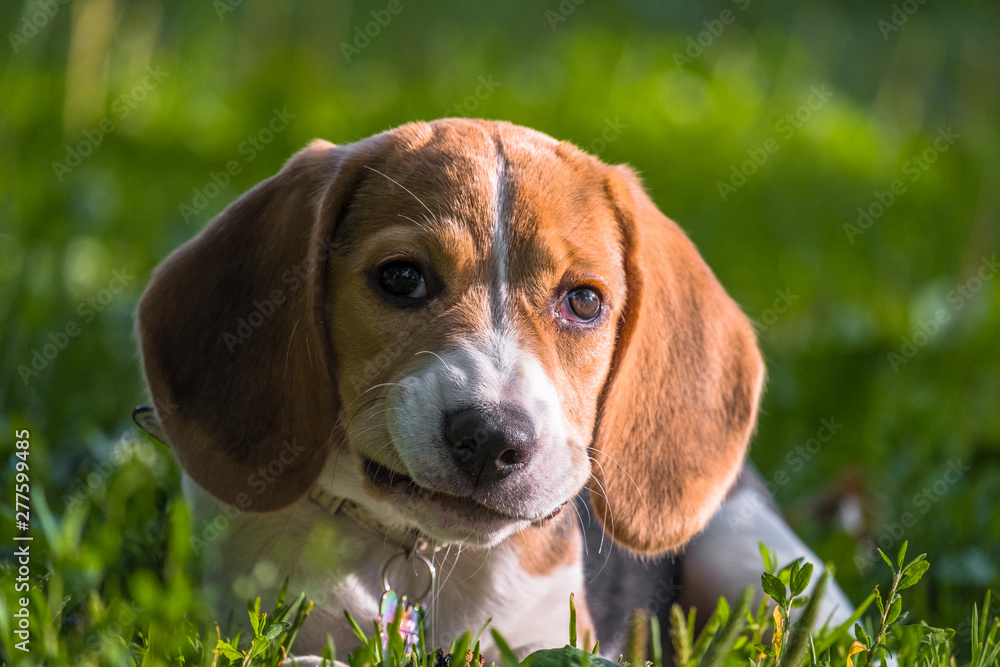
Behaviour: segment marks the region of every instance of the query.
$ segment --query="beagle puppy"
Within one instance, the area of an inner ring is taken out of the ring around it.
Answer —
[[[195,510],[195,545],[206,554],[206,581],[221,592],[220,606],[240,609],[248,597],[276,592],[285,576],[317,604],[295,642],[298,654],[319,653],[328,634],[342,655],[357,643],[343,611],[369,628],[387,589],[420,601],[432,646],[491,623],[521,655],[566,643],[570,593],[575,594],[580,635],[603,640],[608,630],[593,625],[618,601],[589,599],[584,573],[608,566],[611,541],[622,553],[651,555],[677,551],[707,525],[741,471],[763,385],[764,367],[750,322],[726,293],[684,233],[653,204],[632,169],[606,164],[568,144],[511,123],[448,119],[407,125],[345,146],[315,140],[275,175],[246,193],[159,266],[139,305],[137,328],[146,380],[157,410],[147,416],[175,452],[185,472],[184,489]],[[497,657],[489,632],[482,634],[484,655]],[[586,487],[590,508],[573,501]],[[614,597],[619,582],[609,583],[601,596]]]

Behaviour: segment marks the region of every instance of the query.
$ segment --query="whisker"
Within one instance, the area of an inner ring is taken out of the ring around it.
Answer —
[[[411,191],[397,181],[383,173],[367,165],[364,165],[365,168],[376,173],[377,173],[398,186],[409,194],[430,214],[433,219],[435,214],[426,206],[426,204]]]
[[[579,509],[576,505],[575,500],[571,500],[572,507],[578,518],[578,525],[580,526],[582,534],[584,550],[585,554],[589,553],[586,537],[586,529],[582,515]]]
[[[295,332],[298,326],[299,320],[297,319],[289,336],[288,346],[286,350],[286,356],[285,363],[283,371],[283,380],[287,375],[287,371],[291,348],[294,337]]]
[[[335,424],[340,424],[351,407],[367,393],[381,387],[403,386],[401,383],[393,382],[387,382],[374,385],[362,392],[345,406],[343,407]],[[370,403],[370,401],[362,406],[352,415],[351,420],[355,418],[360,411]],[[382,396],[372,400],[383,400],[388,397]]]
[[[594,451],[599,453],[617,465],[626,475],[632,483],[644,505],[648,515],[648,507],[646,507],[646,503],[640,488],[626,468],[615,459],[603,451],[597,448],[593,448]],[[592,456],[591,459],[596,461]]]
[[[610,521],[608,522],[611,532],[614,533],[614,515],[609,501],[604,503],[605,505],[605,511]],[[595,475],[591,474],[591,477],[598,487],[601,493],[607,501],[608,495],[602,483]],[[602,531],[602,535],[601,542],[599,546],[599,553],[603,552],[603,547],[607,531]]]
[[[375,397],[367,402],[363,405],[353,414],[351,418],[345,426],[345,431],[349,430],[351,424],[356,417],[368,406],[373,404],[377,401],[386,399],[386,397]]]
[[[414,356],[421,354],[430,354],[437,358],[448,370],[449,372],[454,373],[454,370],[441,356],[434,352],[429,350],[420,350],[422,351],[415,352]]]
[[[422,229],[426,229],[424,226],[412,218],[408,216],[401,214],[397,214],[399,218],[400,217],[409,221],[413,223]]]

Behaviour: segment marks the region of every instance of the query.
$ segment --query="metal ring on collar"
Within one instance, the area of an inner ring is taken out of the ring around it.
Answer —
[[[413,552],[413,556],[421,562],[427,567],[430,577],[426,589],[418,596],[409,597],[415,605],[424,599],[432,590],[436,579],[436,569],[432,561],[424,555],[418,552]],[[392,590],[388,578],[390,565],[398,559],[407,557],[406,552],[399,552],[388,559],[383,567],[382,574],[382,579],[383,587],[386,592]]]

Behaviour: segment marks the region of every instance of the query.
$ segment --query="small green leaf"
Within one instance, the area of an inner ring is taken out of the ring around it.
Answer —
[[[897,568],[901,570],[903,569],[904,560],[908,544],[908,541],[904,541],[901,546],[898,553],[897,560]]]
[[[786,590],[784,585],[778,577],[766,572],[762,574],[761,581],[763,591],[773,599],[781,606],[787,606]]]
[[[796,596],[801,595],[807,587],[810,581],[813,571],[813,563],[806,563],[793,575],[792,582],[792,594]]]
[[[268,649],[270,645],[269,641],[265,638],[261,636],[254,639],[249,652],[248,658],[252,659],[258,657]]]
[[[264,637],[269,641],[275,640],[278,636],[292,627],[290,623],[286,622],[274,622],[264,631]]]
[[[228,643],[222,640],[219,640],[217,645],[213,652],[218,655],[222,655],[227,658],[231,659],[242,660],[244,656],[232,646]]]
[[[903,590],[912,586],[919,582],[919,581],[929,568],[929,563],[924,560],[917,560],[906,567],[905,573],[899,583],[897,590]]]
[[[867,648],[865,649],[871,649],[871,640],[860,623],[856,623],[854,627],[854,635],[857,641],[862,644]]]
[[[765,571],[773,574],[777,566],[775,553],[771,550],[767,548],[763,542],[759,542],[758,546],[763,562]]]
[[[586,665],[593,667],[618,667],[617,663],[579,649],[567,645],[560,649],[544,649],[533,652],[520,663],[516,662],[510,663],[504,657],[501,650],[501,656],[506,667],[582,667]],[[453,657],[452,665],[456,664]]]
[[[897,595],[895,599],[891,604],[886,619],[886,625],[893,623],[899,617],[901,610],[901,598]]]
[[[880,555],[885,562],[890,568],[893,573],[896,573],[896,568],[886,554],[879,548],[876,549]]]
[[[254,601],[248,601],[247,607],[253,631],[255,636],[260,635],[260,599],[259,597]]]

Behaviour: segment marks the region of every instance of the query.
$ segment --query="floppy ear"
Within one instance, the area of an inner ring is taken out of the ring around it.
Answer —
[[[593,445],[596,464],[589,496],[604,527],[617,541],[632,550],[653,553],[676,549],[704,527],[738,474],[755,421],[764,372],[752,327],[737,305],[730,299],[685,234],[656,208],[633,173],[625,167],[612,168],[607,187],[622,226],[628,298],[619,326],[619,340],[602,400]]]
[[[326,262],[333,221],[347,201],[351,178],[342,173],[346,150],[318,140],[292,158],[281,172],[247,192],[159,266],[139,305],[137,325],[145,376],[167,437],[188,475],[216,497],[250,511],[268,511],[284,507],[302,496],[317,478],[331,449],[341,405],[333,378],[333,361],[324,320]]]

